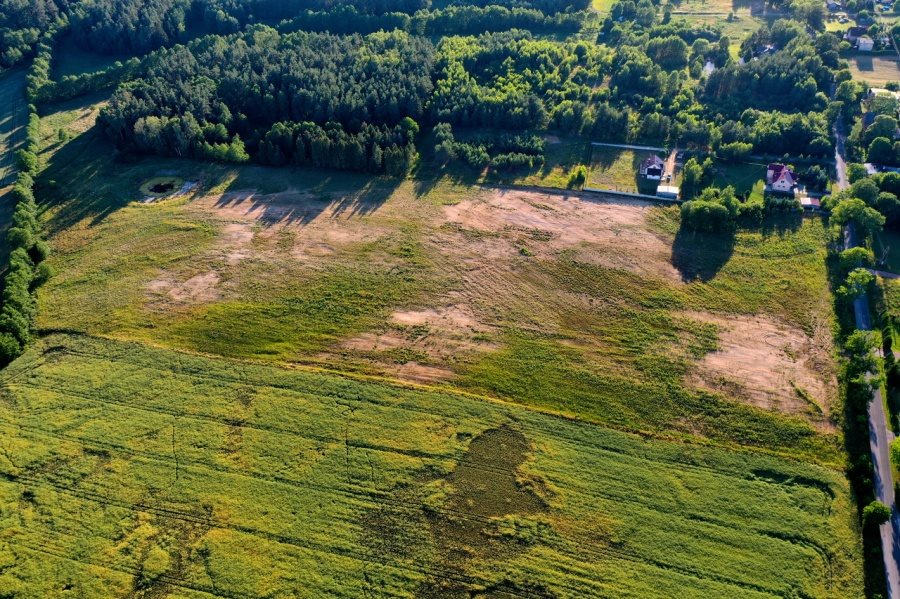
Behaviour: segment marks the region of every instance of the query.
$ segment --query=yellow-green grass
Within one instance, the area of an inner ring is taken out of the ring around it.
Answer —
[[[639,175],[639,166],[650,154],[655,152],[594,146],[591,151],[591,159],[586,186],[596,188],[636,193],[640,192],[652,194],[655,190],[646,185],[641,185],[642,181]]]
[[[856,54],[847,58],[853,78],[867,83],[873,86],[882,86],[887,83],[900,81],[900,62],[895,54],[879,55]]]
[[[608,13],[615,2],[615,0],[592,0],[591,4],[593,9],[599,13],[604,14]]]
[[[774,317],[811,335],[819,323],[832,321],[824,263],[824,228],[818,220],[767,223],[760,231],[740,231],[736,237],[679,234],[678,209],[655,209],[647,233],[672,245],[671,261],[684,280],[597,265],[576,252],[546,254],[539,249],[548,238],[525,230],[525,251],[500,259],[461,255],[450,246],[464,247],[480,236],[495,239],[520,234],[506,229],[461,231],[453,240],[439,218],[442,206],[472,199],[483,191],[423,177],[404,182],[329,171],[223,166],[149,157],[132,164],[117,164],[108,145],[91,129],[58,146],[50,133],[69,116],[48,116],[46,168],[37,181],[54,250],[50,262],[56,274],[39,292],[40,329],[65,329],[231,357],[322,364],[335,369],[382,373],[411,360],[450,372],[443,383],[627,430],[755,447],[836,466],[844,462],[840,434],[820,432],[802,420],[744,406],[724,396],[687,389],[684,379],[689,368],[717,345],[717,329],[684,315],[693,310]],[[404,346],[391,353],[354,350],[346,342],[393,328],[391,313],[447,305],[447,292],[465,293],[488,329],[472,341],[492,348],[484,352],[456,352],[449,361],[422,355]],[[226,229],[236,223],[209,203],[201,210],[192,197],[141,205],[140,184],[161,170],[202,183],[200,195],[252,189],[267,193],[302,189],[307,195],[296,199],[296,225],[242,220],[250,238],[243,258],[232,264]],[[336,208],[354,216],[360,239],[312,261],[299,260],[291,253],[296,241],[311,234],[302,224],[315,218],[317,210]],[[170,298],[167,291],[208,276],[214,279],[208,296],[186,301]],[[466,282],[473,263],[499,269],[490,289]],[[530,257],[527,244],[541,255]]]
[[[83,597],[170,593],[183,597],[334,596],[444,596],[495,589],[516,595],[674,597],[860,596],[862,592],[860,548],[847,483],[841,472],[774,457],[642,438],[476,397],[421,387],[413,388],[302,369],[287,369],[194,356],[127,343],[58,335],[43,339],[2,374],[0,482],[0,587],[28,596],[52,596],[64,588],[77,588]]]

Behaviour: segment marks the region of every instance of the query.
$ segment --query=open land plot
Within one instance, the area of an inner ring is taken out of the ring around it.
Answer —
[[[571,174],[580,166],[590,164],[591,148],[590,144],[582,139],[561,138],[547,134],[546,139],[545,164],[531,171],[495,172],[490,172],[478,182],[518,185],[528,185],[558,188],[566,188]]]
[[[546,193],[457,184],[452,177],[401,181],[310,169],[239,167],[157,158],[121,165],[90,123],[97,102],[48,115],[43,122],[45,172],[37,179],[57,273],[39,293],[40,329],[79,330],[92,337],[51,337],[9,371],[0,408],[13,432],[6,482],[8,502],[24,502],[28,519],[6,519],[17,530],[20,585],[40,584],[35,569],[54,564],[45,579],[95,577],[97,593],[164,584],[186,596],[221,589],[236,597],[314,588],[314,593],[448,595],[459,586],[515,595],[555,592],[560,596],[762,596],[795,591],[810,596],[853,596],[861,582],[858,533],[842,472],[845,458],[834,412],[835,380],[823,224],[819,219],[781,219],[727,236],[681,233],[678,209],[567,192]],[[144,205],[140,186],[157,175],[200,182],[191,193]],[[728,492],[682,477],[676,463],[701,463]],[[606,462],[616,456],[653,461],[657,452],[679,456],[657,467]],[[754,367],[728,368],[734,360],[752,360]],[[97,511],[97,496],[115,498]],[[598,454],[589,448],[613,435]],[[82,518],[92,533],[78,537]]]
[[[53,335],[42,340],[0,376],[2,445],[0,460],[0,556],[3,560],[0,585],[28,596],[54,596],[64,588],[79,588],[87,597],[142,595],[191,597],[326,596],[493,596],[776,597],[794,593],[809,597],[854,597],[862,593],[859,549],[851,519],[849,489],[841,472],[774,457],[639,437],[449,391],[398,386],[303,369],[289,369],[210,358],[89,337]]]
[[[895,54],[885,55],[875,55],[857,54],[848,58],[851,72],[854,80],[864,81],[872,86],[882,86],[887,83],[900,81],[900,62]]]
[[[740,196],[749,198],[757,196],[761,198],[764,192],[766,171],[766,165],[761,163],[728,163],[721,161],[715,161],[712,186],[723,188],[730,185],[735,188],[736,193]]]
[[[645,150],[635,150],[593,146],[591,152],[591,159],[586,187],[645,194],[654,195],[656,191],[656,182],[648,182],[639,176],[640,163],[652,154],[656,154],[665,160],[666,156],[664,152],[653,152]]]
[[[112,66],[115,62],[128,60],[128,56],[121,55],[103,54],[89,51],[78,45],[71,36],[65,36],[59,44],[58,49],[54,52],[51,76],[56,82],[66,76],[75,76],[102,70]]]
[[[753,445],[807,456],[825,463],[841,462],[840,437],[832,423],[834,378],[822,222],[813,219],[771,223],[759,231],[740,231],[736,237],[694,236],[678,232],[678,211],[642,203],[593,201],[577,194],[549,194],[454,185],[446,182],[398,181],[308,170],[213,166],[187,161],[148,159],[123,169],[101,151],[86,153],[79,149],[90,130],[47,153],[55,177],[73,182],[64,189],[41,176],[38,185],[58,202],[47,206],[46,218],[53,235],[55,276],[40,294],[41,328],[62,328],[226,356],[313,364],[465,389],[625,429],[714,439],[725,444]],[[137,203],[143,181],[162,173],[202,183],[194,194],[147,205]],[[775,338],[763,347],[721,318],[731,314],[763,321]],[[711,353],[736,352],[746,351],[770,369],[724,372]],[[773,398],[763,406],[758,399],[763,392]]]

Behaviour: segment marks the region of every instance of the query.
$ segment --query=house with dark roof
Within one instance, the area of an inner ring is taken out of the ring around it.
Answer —
[[[859,38],[865,36],[868,31],[868,26],[850,26],[842,38],[852,44],[855,44]]]
[[[652,180],[661,180],[665,172],[665,162],[655,154],[650,154],[640,165],[639,172],[642,177]]]
[[[778,163],[772,163],[767,166],[766,183],[767,190],[778,193],[793,194],[797,184],[797,178],[795,173],[786,165]]]

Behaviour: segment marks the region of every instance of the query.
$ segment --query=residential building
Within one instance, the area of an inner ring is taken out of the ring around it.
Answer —
[[[639,171],[641,176],[647,179],[654,180],[661,180],[665,172],[665,164],[661,158],[654,154],[650,154],[640,165]]]

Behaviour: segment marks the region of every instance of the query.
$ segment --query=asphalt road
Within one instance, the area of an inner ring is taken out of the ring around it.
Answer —
[[[894,496],[894,483],[890,460],[889,446],[894,437],[893,432],[888,429],[882,394],[880,388],[874,391],[873,397],[868,406],[868,415],[870,450],[873,463],[875,494],[877,500],[892,507],[892,515],[890,521],[881,525],[880,532],[886,576],[888,599],[900,599],[900,546],[897,541],[900,537],[900,518]],[[872,330],[872,320],[867,295],[854,300],[854,311],[856,328],[860,330]],[[843,137],[836,131],[837,146],[836,157],[836,165],[838,169],[838,184],[842,189],[848,186],[845,168],[842,177],[841,168],[845,163],[841,154],[843,150]],[[846,248],[855,247],[857,243],[852,225],[848,225],[845,230],[844,243]]]

